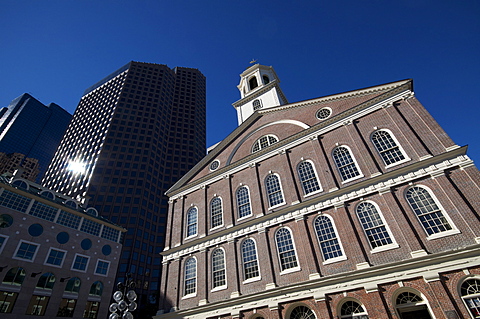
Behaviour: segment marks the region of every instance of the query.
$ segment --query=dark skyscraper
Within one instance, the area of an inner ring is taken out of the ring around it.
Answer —
[[[86,201],[98,210],[99,214],[128,229],[124,239],[124,245],[116,280],[123,280],[128,272],[136,280],[141,308],[150,303],[155,310],[161,264],[160,254],[164,245],[165,224],[168,205],[164,192],[206,154],[206,122],[205,118],[206,100],[205,76],[197,69],[178,67],[172,70],[165,65],[135,62],[131,62],[86,90],[78,105],[71,122],[42,182],[45,186],[64,194]]]
[[[72,116],[65,110],[52,102],[47,106],[38,101],[29,94],[25,93],[11,102],[9,106],[0,110],[0,152],[9,153],[20,153],[29,158],[34,158],[39,161],[40,177],[45,172],[59,144]]]

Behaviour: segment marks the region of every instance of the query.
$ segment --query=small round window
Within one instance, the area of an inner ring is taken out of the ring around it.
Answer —
[[[86,238],[87,239],[83,239],[81,243],[81,246],[83,250],[89,250],[92,246],[92,241],[90,239]]]
[[[13,222],[13,219],[11,215],[5,214],[1,214],[0,217],[0,228],[6,228],[11,226]]]
[[[317,119],[321,120],[325,120],[326,119],[330,116],[332,112],[330,108],[323,108],[319,110],[318,110],[316,114]]]
[[[106,256],[110,255],[112,251],[112,250],[111,246],[107,244],[108,245],[104,245],[102,248],[102,253]]]
[[[58,243],[63,244],[67,243],[69,240],[69,234],[66,232],[61,232],[57,234],[56,238]]]
[[[43,226],[42,226],[39,224],[33,224],[29,227],[28,231],[31,236],[36,237],[40,236],[43,232]]]
[[[217,160],[213,161],[210,165],[210,170],[213,171],[219,168],[220,162]]]

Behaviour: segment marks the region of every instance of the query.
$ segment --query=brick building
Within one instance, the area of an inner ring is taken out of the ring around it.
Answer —
[[[121,234],[126,230],[99,216],[94,208],[83,207],[75,200],[15,176],[11,179],[1,176],[0,181],[0,318],[29,318],[33,316],[83,318],[107,318],[112,289],[115,285],[115,276],[120,257],[121,245]]]
[[[374,318],[478,318],[480,309],[480,209],[480,173],[466,154],[466,147],[457,146],[414,96],[412,80],[405,80],[289,104],[279,88],[279,80],[272,68],[256,64],[242,73],[240,85],[241,99],[235,104],[240,125],[187,174],[168,191],[170,203],[161,285],[162,299],[156,318],[246,318],[250,319]]]
[[[36,159],[27,157],[23,154],[19,153],[13,153],[7,154],[0,151],[0,174],[6,174],[12,175],[19,169],[21,169],[21,178],[26,179],[30,181],[35,181],[40,171],[39,168],[39,161]]]

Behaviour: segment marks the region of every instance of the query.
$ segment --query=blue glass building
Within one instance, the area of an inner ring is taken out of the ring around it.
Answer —
[[[29,94],[25,93],[12,101],[8,107],[5,107],[0,110],[0,152],[8,153],[12,153],[16,152],[21,153],[29,157],[38,159],[40,166],[40,172],[38,179],[42,177],[48,166],[56,150],[71,119],[72,115],[56,104],[52,103],[45,105],[40,102]]]

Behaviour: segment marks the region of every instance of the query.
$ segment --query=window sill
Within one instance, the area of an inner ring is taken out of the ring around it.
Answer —
[[[270,211],[276,208],[280,207],[287,204],[285,203],[287,202],[282,202],[282,203],[269,207],[268,210]]]
[[[211,290],[211,292],[215,292],[227,289],[227,285],[222,286],[216,287]]]
[[[341,256],[329,259],[323,262],[322,264],[325,265],[331,264],[342,261],[347,260],[347,257],[344,255]]]
[[[319,190],[306,194],[303,196],[304,198],[312,196],[316,194],[322,193],[323,191],[323,189],[319,189]]]
[[[236,221],[242,221],[248,219],[248,218],[253,216],[253,215],[251,212],[250,214],[236,219],[238,220]]]
[[[359,175],[354,177],[346,180],[342,181],[342,184],[345,184],[356,180],[364,177],[364,175],[362,174]]]
[[[395,166],[405,163],[411,160],[410,158],[406,158],[404,159],[399,161],[385,166],[386,169],[388,169]]]
[[[250,278],[248,279],[243,281],[242,284],[247,284],[253,282],[259,281],[261,280],[261,276],[256,277]]]
[[[212,228],[210,228],[210,232],[211,231],[217,230],[224,227],[223,223],[222,225],[216,226]]]
[[[198,234],[194,234],[196,235],[191,235],[187,237],[184,238],[184,240],[188,240],[194,238],[198,236]]]
[[[296,272],[301,271],[301,267],[298,266],[296,267],[284,270],[280,272],[280,275],[285,275],[287,274]]]
[[[182,297],[182,300],[187,299],[193,298],[197,296],[197,295],[196,291],[195,293],[189,294]]]
[[[381,252],[386,251],[393,249],[399,248],[399,245],[397,243],[394,243],[386,245],[378,247],[377,247],[371,250],[370,253],[372,253],[372,254]]]
[[[461,233],[458,229],[455,229],[451,230],[438,233],[431,235],[426,238],[428,240],[432,240],[449,236]]]

